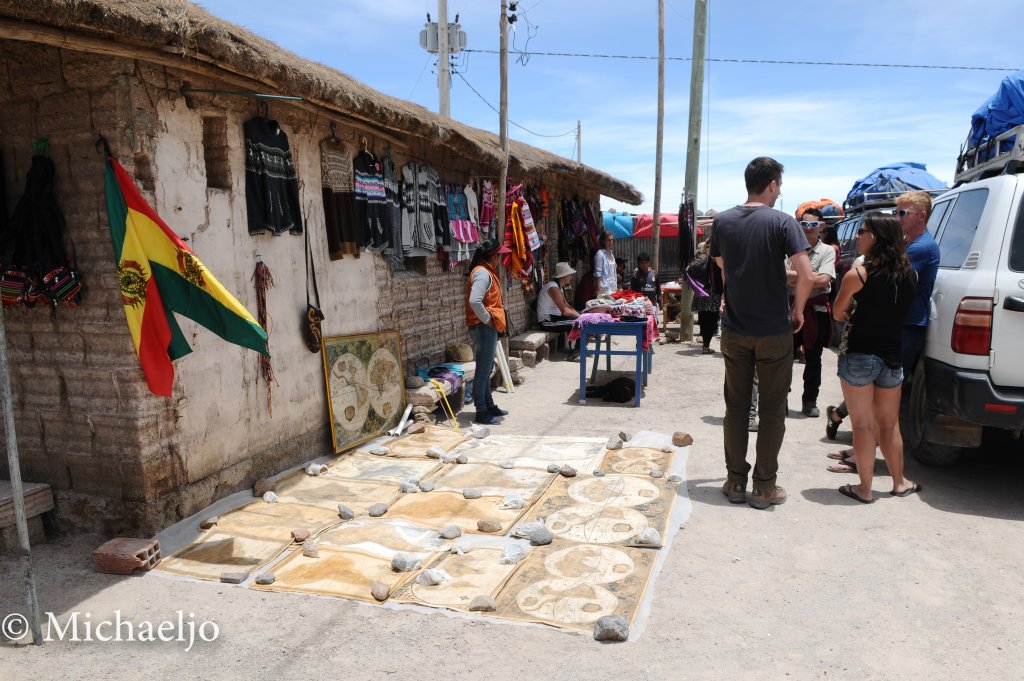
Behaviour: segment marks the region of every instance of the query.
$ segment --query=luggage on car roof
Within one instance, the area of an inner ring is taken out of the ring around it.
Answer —
[[[841,218],[844,214],[841,206],[832,200],[827,198],[823,198],[816,201],[806,201],[800,204],[794,214],[796,217],[800,217],[804,211],[813,208],[821,210],[824,218],[828,219]]]
[[[901,162],[879,167],[863,178],[855,182],[846,199],[846,205],[851,208],[876,198],[894,199],[901,193],[916,190],[941,190],[947,188],[945,184],[927,172],[925,164],[910,162]]]
[[[972,124],[969,140],[969,147],[975,147],[1019,125],[1024,124],[1024,69],[1004,78],[997,91],[976,110],[972,116]],[[1008,139],[1002,143],[1008,148],[1012,147],[1013,141]]]

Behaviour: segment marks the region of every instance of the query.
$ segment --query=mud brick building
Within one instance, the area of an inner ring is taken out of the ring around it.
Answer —
[[[464,266],[448,273],[432,258],[409,259],[404,270],[392,270],[385,257],[369,253],[333,261],[328,257],[320,182],[320,142],[334,131],[349,150],[357,150],[364,140],[380,154],[389,144],[398,167],[413,156],[438,168],[444,182],[465,182],[469,176],[497,176],[502,160],[497,136],[439,116],[415,104],[389,97],[337,71],[305,60],[190,3],[174,0],[0,0],[0,148],[8,208],[21,196],[35,140],[46,137],[57,169],[56,189],[85,286],[80,307],[4,308],[18,441],[25,480],[51,484],[60,528],[95,528],[109,535],[153,532],[265,476],[331,450],[322,360],[304,347],[299,322],[305,307],[304,239],[299,235],[250,236],[246,230],[244,122],[257,114],[257,100],[225,93],[252,92],[299,97],[295,101],[270,100],[269,114],[290,137],[328,336],[396,329],[401,333],[406,373],[418,359],[440,360],[448,343],[467,341],[463,318]],[[256,292],[250,279],[258,257],[267,264],[277,283],[267,296],[274,371],[273,416],[268,411],[255,353],[224,342],[188,319],[178,319],[195,352],[177,362],[174,394],[169,400],[149,393],[125,320],[104,203],[103,157],[95,144],[101,134],[153,207],[244,306],[254,312]],[[637,189],[602,172],[518,142],[512,142],[509,175],[515,182],[544,183],[553,197],[574,196],[596,205],[600,195],[639,204]],[[527,308],[521,287],[513,287],[508,306],[514,322],[526,324]]]

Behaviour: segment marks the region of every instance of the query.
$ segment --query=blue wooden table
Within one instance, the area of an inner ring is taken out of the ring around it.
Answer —
[[[639,407],[641,398],[642,386],[646,384],[646,355],[643,349],[643,343],[647,322],[600,322],[598,323],[585,323],[580,325],[581,335],[579,340],[580,356],[579,404],[586,404],[587,358],[594,357],[594,375],[595,378],[601,354],[606,356],[606,370],[611,370],[611,355],[635,357],[635,389],[634,406]],[[633,337],[635,341],[635,350],[611,350],[611,336]],[[600,346],[600,337],[593,350],[588,347],[588,336],[608,336],[606,346],[603,350]]]

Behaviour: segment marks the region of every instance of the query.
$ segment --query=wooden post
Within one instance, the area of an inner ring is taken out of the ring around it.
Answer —
[[[501,0],[501,8],[499,21],[500,33],[499,49],[500,81],[500,103],[499,107],[500,125],[500,138],[501,150],[503,158],[498,190],[497,220],[496,235],[500,241],[504,234],[506,218],[505,210],[506,202],[506,192],[509,156],[509,146],[507,122],[508,118],[508,100],[507,96],[508,82],[507,60],[508,56],[508,28],[507,5],[506,0]]]
[[[707,0],[695,0],[693,47],[692,56],[686,165],[683,198],[693,196],[696,204],[698,185],[699,153],[701,132],[706,42]],[[695,240],[695,229],[692,236]],[[697,246],[694,240],[693,247]]]
[[[9,469],[16,525],[19,539],[20,555],[25,567],[25,581],[31,621],[25,624],[31,625],[34,645],[42,645],[43,641],[38,603],[31,556],[30,540],[24,498],[24,491],[21,476],[13,409],[5,330],[2,307],[0,307],[0,397],[2,401],[4,425],[7,448]],[[7,629],[11,629],[11,623],[15,617],[11,615],[9,620],[5,620]],[[17,635],[18,631],[10,630],[3,632],[9,636]]]
[[[665,55],[664,32],[664,0],[658,0],[658,75],[657,108],[656,159],[653,217],[651,259],[651,268],[656,271],[659,269],[660,245],[660,210],[662,186],[663,146],[664,114],[664,71]]]
[[[706,39],[707,9],[707,0],[694,0],[694,19],[689,111],[689,120],[683,201],[693,196],[695,205],[698,188],[698,171],[702,116]],[[684,286],[681,296],[680,331],[680,340],[691,340],[693,336],[693,321],[690,309],[693,293],[688,287]],[[692,249],[696,250],[696,229],[690,234]],[[687,263],[681,263],[681,267],[685,267]]]
[[[578,119],[577,124],[576,140],[577,154],[577,162],[582,164],[581,137],[581,121]]]

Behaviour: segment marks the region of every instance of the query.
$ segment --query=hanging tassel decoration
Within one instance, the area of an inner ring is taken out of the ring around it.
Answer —
[[[270,270],[261,259],[258,259],[252,276],[255,286],[257,301],[257,321],[270,336],[271,331],[267,309],[267,290],[275,286]],[[272,384],[276,382],[274,375],[270,356],[261,354],[258,359],[259,365],[259,374],[266,384],[268,413],[272,416]],[[269,337],[266,345],[269,352]]]

